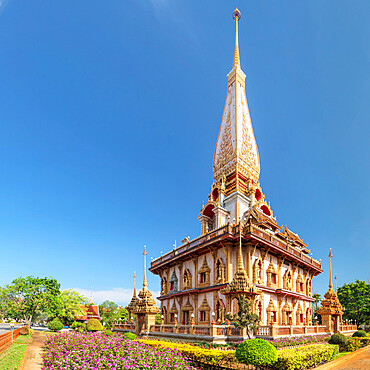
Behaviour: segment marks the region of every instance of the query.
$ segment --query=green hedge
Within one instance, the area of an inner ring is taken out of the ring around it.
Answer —
[[[314,344],[316,345],[310,345],[298,348],[288,349],[283,349],[278,351],[278,358],[276,362],[269,366],[265,369],[282,370],[291,370],[306,369],[318,366],[319,364],[327,362],[333,359],[338,352],[338,345]]]

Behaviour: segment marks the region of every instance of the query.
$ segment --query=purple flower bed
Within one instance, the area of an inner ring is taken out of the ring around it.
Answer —
[[[324,342],[326,338],[328,338],[331,336],[328,334],[322,334],[318,335],[311,335],[295,336],[297,337],[291,336],[286,337],[271,339],[269,339],[270,343],[274,345],[277,348],[281,348],[291,346],[295,346],[304,344],[308,344],[320,342]]]
[[[43,357],[43,365],[42,369],[111,369],[157,369],[198,370],[176,350],[166,349],[157,349],[139,342],[127,340],[118,334],[107,336],[101,333],[89,333],[68,332],[49,337],[45,342]]]

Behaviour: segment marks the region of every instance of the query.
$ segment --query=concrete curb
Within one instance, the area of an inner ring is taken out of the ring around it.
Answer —
[[[29,345],[27,345],[25,353],[20,365],[18,369],[19,370],[24,370],[24,368],[27,358],[29,347]]]
[[[332,368],[341,364],[342,363],[346,362],[356,356],[360,353],[363,352],[368,349],[369,346],[366,346],[351,353],[335,360],[317,367],[317,368],[314,369],[321,370],[328,370]],[[345,369],[344,366],[343,369]]]

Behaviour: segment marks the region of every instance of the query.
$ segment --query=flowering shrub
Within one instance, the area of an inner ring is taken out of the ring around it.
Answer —
[[[277,348],[281,348],[291,346],[314,343],[323,342],[327,340],[330,336],[330,334],[322,334],[320,335],[305,335],[293,337],[293,336],[284,337],[272,339],[269,339],[270,343],[274,345]]]
[[[370,338],[368,337],[351,337],[350,339],[349,337],[345,344],[341,345],[340,346],[340,351],[343,352],[351,352],[363,347],[364,347],[370,344]]]
[[[276,362],[266,368],[266,369],[281,370],[297,370],[313,368],[319,365],[319,364],[327,362],[333,359],[338,352],[338,345],[315,344],[298,348],[290,349],[283,349],[278,352],[278,357]]]
[[[118,334],[107,336],[99,332],[89,333],[67,332],[49,337],[45,342],[43,357],[43,370],[52,369],[121,369],[129,370],[132,369],[158,369],[197,370],[178,351],[167,348],[155,348],[140,342],[127,340]]]
[[[205,349],[188,344],[168,342],[164,341],[156,340],[140,340],[141,344],[142,343],[148,344],[156,348],[160,348],[175,349],[181,352],[181,353],[195,364],[199,366],[203,364],[215,365],[220,364],[224,365],[229,364],[237,364],[238,362],[235,357],[235,351],[224,351],[215,349],[211,350]]]

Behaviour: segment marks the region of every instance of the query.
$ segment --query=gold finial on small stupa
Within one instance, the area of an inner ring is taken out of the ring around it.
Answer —
[[[92,291],[92,285],[91,287],[91,291],[90,298],[90,302],[88,303],[93,304]]]
[[[235,38],[235,46],[233,62],[233,68],[236,66],[240,66],[239,47],[238,46],[238,23],[241,17],[241,12],[236,8],[233,13],[232,16],[236,23]]]
[[[244,268],[243,258],[242,253],[242,238],[243,226],[241,221],[240,219],[239,226],[239,231],[240,235],[239,240],[238,257],[237,262],[237,270],[240,271],[245,271]]]
[[[144,259],[144,276],[143,287],[147,287],[147,283],[146,268],[146,255],[147,257],[146,245],[144,245],[144,253],[143,251]]]
[[[331,259],[333,256],[331,251],[331,247],[330,249],[329,256],[328,256],[330,259],[330,274],[329,285],[329,289],[332,289],[333,288],[332,279],[332,268]]]
[[[134,287],[133,296],[136,297],[136,271],[134,271]]]

